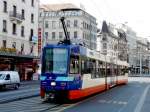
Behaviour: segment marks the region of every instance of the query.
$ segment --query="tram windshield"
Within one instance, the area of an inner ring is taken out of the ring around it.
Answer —
[[[50,73],[61,74],[65,74],[67,71],[67,65],[68,53],[67,49],[61,48],[47,48],[45,51],[43,66],[43,73]]]

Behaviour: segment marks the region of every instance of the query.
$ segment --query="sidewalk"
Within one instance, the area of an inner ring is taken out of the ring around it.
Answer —
[[[21,81],[20,84],[23,85],[35,85],[40,84],[40,80],[32,80],[30,81]]]
[[[150,77],[150,74],[140,74],[142,75],[138,74],[130,74],[127,76],[132,77]]]

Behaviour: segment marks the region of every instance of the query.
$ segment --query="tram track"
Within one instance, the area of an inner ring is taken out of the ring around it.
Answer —
[[[32,94],[34,95],[30,95],[20,96],[22,97],[18,96],[12,98],[6,99],[5,98],[0,100],[0,104],[4,104],[8,103],[22,100],[26,99],[35,98],[33,97],[38,97],[40,95],[38,94]]]
[[[41,101],[40,97],[38,96],[39,97],[35,97],[24,99],[19,100],[11,102],[1,104],[0,107],[2,112],[6,112],[10,111],[11,109],[11,111],[20,112],[57,112],[61,109],[62,109],[64,104],[59,104],[52,102],[47,102]],[[8,109],[8,108],[6,108],[9,104],[9,110]]]
[[[57,107],[63,106],[63,104],[57,104],[57,105],[50,107],[47,108],[39,111],[40,112],[52,111],[56,111],[57,109]],[[58,109],[58,110],[59,110],[60,109]]]

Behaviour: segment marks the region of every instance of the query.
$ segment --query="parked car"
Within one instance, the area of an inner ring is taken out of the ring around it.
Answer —
[[[4,88],[13,87],[16,89],[18,89],[20,85],[20,79],[19,75],[17,71],[0,71],[0,88]]]

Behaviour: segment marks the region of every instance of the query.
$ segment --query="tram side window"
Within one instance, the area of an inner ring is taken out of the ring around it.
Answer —
[[[75,74],[79,73],[79,61],[78,57],[71,57],[70,62],[70,72],[71,74]]]
[[[81,63],[81,68],[82,74],[92,74],[93,72],[93,66],[94,66],[92,61],[90,60],[82,60]]]
[[[90,67],[89,65],[90,68],[91,78],[97,78],[96,69],[96,61],[95,60],[91,60],[90,63]]]
[[[100,61],[96,61],[96,67],[95,71],[96,75],[96,78],[99,78],[101,74],[99,70],[100,69],[99,62]]]
[[[89,62],[88,60],[84,60],[84,58],[81,62],[81,72],[82,74],[86,74],[90,73]]]
[[[107,75],[108,77],[111,76],[111,65],[109,63],[107,66]]]
[[[121,66],[118,66],[118,75],[121,75]]]
[[[88,74],[89,73],[88,64],[88,60],[82,60],[81,63],[82,61],[81,66],[81,70],[82,74]]]
[[[117,75],[118,75],[117,65],[114,65],[114,74]]]
[[[99,68],[98,69],[99,77],[104,77],[105,75],[105,63],[100,61],[99,61],[99,67],[98,65]]]
[[[100,70],[100,63],[97,59],[94,63],[95,67],[94,68],[94,73],[93,78],[97,78],[101,77],[102,74]]]
[[[128,73],[128,71],[126,67],[124,65],[121,69],[121,75],[126,75],[124,74]]]
[[[81,72],[82,74],[86,73],[86,63],[83,59],[81,62]]]

